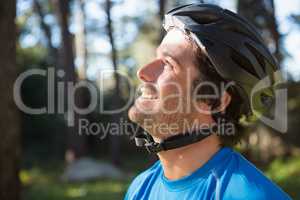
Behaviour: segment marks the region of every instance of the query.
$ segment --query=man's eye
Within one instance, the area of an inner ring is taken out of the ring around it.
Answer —
[[[164,64],[164,68],[167,70],[173,70],[173,66],[170,64],[166,62]]]

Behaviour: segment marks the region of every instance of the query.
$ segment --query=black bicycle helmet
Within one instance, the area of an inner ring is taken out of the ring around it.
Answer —
[[[276,61],[265,45],[260,35],[250,23],[238,15],[228,10],[215,5],[207,4],[190,4],[174,8],[165,15],[164,28],[168,31],[171,27],[175,27],[189,33],[193,38],[197,44],[206,54],[220,76],[226,80],[233,81],[237,90],[244,101],[242,106],[243,112],[248,119],[254,119],[269,111],[274,102],[275,90],[276,84],[281,80],[277,73],[275,73],[278,69],[278,65]],[[181,134],[181,138],[189,137],[193,137],[192,134]],[[198,141],[206,137],[199,137]]]

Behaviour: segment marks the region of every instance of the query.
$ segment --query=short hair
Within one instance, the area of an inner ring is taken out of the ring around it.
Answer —
[[[233,146],[241,141],[242,137],[245,136],[245,132],[244,127],[240,124],[240,120],[243,115],[245,115],[242,110],[243,99],[241,97],[234,85],[230,84],[230,86],[226,88],[226,92],[231,96],[231,100],[229,104],[225,109],[224,113],[212,113],[212,116],[216,123],[220,122],[225,123],[232,123],[234,127],[234,134],[229,135],[222,133],[218,133],[220,140],[222,146]],[[193,39],[191,43],[195,57],[194,63],[198,66],[199,73],[199,77],[194,83],[195,88],[200,82],[206,81],[210,82],[216,85],[220,89],[222,83],[227,84],[232,80],[225,80],[216,70],[212,63],[208,57],[206,52],[198,46]],[[212,110],[219,107],[221,102],[221,94],[219,98],[211,99],[201,99],[209,105],[210,105]],[[214,94],[215,91],[210,87],[200,87],[196,94]]]
[[[222,133],[218,133],[220,140],[222,146],[233,146],[240,142],[243,137],[245,137],[245,127],[240,124],[240,119],[247,114],[242,109],[243,102],[244,103],[242,98],[237,90],[234,85],[230,85],[230,86],[226,88],[226,92],[231,96],[231,100],[229,104],[225,109],[224,114],[219,112],[217,113],[212,113],[212,116],[216,124],[219,121],[223,123],[232,123],[234,127],[234,134],[229,135]],[[220,88],[222,83],[227,84],[232,80],[227,80],[222,77],[216,70],[214,66],[208,57],[206,50],[201,48],[195,41],[191,35],[191,32],[182,30],[182,29],[175,27],[171,27],[181,31],[186,37],[191,46],[193,52],[195,56],[194,62],[197,67],[198,65],[199,75],[198,79],[194,80],[193,88],[196,88],[198,84],[204,81],[210,82],[214,84]],[[209,105],[214,109],[220,106],[221,101],[221,97],[214,99],[200,99]],[[214,94],[213,88],[209,87],[200,87],[196,94]]]

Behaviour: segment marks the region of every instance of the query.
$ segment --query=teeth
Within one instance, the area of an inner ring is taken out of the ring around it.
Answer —
[[[149,99],[156,99],[156,96],[149,95],[145,94],[144,95],[143,93],[142,98]]]
[[[146,87],[141,87],[143,88],[140,88],[140,97],[146,99],[157,99],[157,97],[154,92],[152,94],[151,89],[149,92],[149,89],[144,88]]]

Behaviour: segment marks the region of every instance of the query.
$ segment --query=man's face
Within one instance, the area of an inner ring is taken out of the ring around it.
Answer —
[[[157,50],[157,56],[153,61],[139,69],[137,76],[142,82],[140,89],[142,95],[138,97],[129,112],[129,118],[133,121],[137,123],[152,135],[162,135],[162,132],[169,133],[171,131],[159,130],[163,125],[174,128],[173,133],[184,131],[182,128],[184,120],[191,120],[199,117],[198,113],[194,110],[195,103],[193,100],[192,95],[193,81],[199,76],[199,72],[195,64],[195,60],[191,42],[188,39],[186,35],[177,29],[172,29],[167,33]]]

